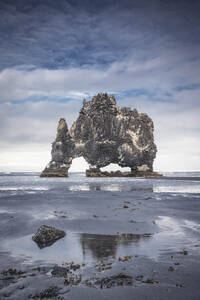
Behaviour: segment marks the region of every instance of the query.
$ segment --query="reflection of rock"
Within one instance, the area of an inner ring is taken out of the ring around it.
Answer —
[[[50,246],[59,239],[64,237],[66,234],[65,232],[57,229],[56,228],[44,225],[42,225],[38,230],[36,234],[32,237],[32,240],[36,242],[39,248],[43,248],[49,246]]]
[[[83,250],[83,254],[84,254],[88,251],[86,250],[89,249],[93,252],[92,253],[97,259],[101,259],[102,257],[115,256],[117,247],[117,239],[115,235],[103,235],[93,234],[89,234],[83,233],[85,234],[81,234],[81,241]]]
[[[139,185],[134,183],[134,181],[131,185],[129,181],[128,185],[123,182],[123,184],[105,184],[105,181],[104,183],[90,182],[92,183],[83,184],[77,185],[79,184],[73,185],[68,185],[68,190],[73,191],[109,191],[116,192],[120,191],[127,192],[139,192],[152,193],[153,191],[153,189],[152,182],[149,182],[149,186],[139,186]]]
[[[151,237],[151,234],[147,233],[143,234],[122,234],[118,235],[118,240],[119,244],[124,245],[122,246],[126,246],[130,244],[131,243],[139,243],[139,242],[142,238],[146,238]]]
[[[104,258],[110,256],[116,256],[117,246],[122,245],[126,246],[133,243],[137,243],[139,242],[141,238],[147,238],[151,236],[151,234],[129,234],[109,235],[93,234],[89,234],[83,233],[85,234],[81,234],[81,240],[83,251],[84,256],[87,252],[87,248],[91,250],[94,257],[98,259]]]
[[[152,167],[157,149],[154,143],[153,130],[154,129],[152,120],[145,114],[139,114],[136,109],[132,110],[129,108],[121,108],[116,105],[116,101],[114,96],[100,93],[90,101],[83,101],[83,106],[80,111],[78,119],[74,122],[69,132],[64,119],[60,119],[57,131],[57,136],[55,141],[52,145],[52,160],[42,173],[41,176],[67,176],[73,158],[83,156],[90,166],[88,176],[92,176],[93,173],[99,173],[101,168],[113,163],[117,163],[120,167],[130,167],[132,174],[136,175],[140,172],[140,176],[152,174]],[[123,176],[122,172],[117,174]],[[113,175],[117,176],[116,171]]]

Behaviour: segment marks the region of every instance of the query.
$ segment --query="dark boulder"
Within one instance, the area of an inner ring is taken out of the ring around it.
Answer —
[[[52,270],[51,274],[56,277],[62,277],[67,276],[70,270],[70,267],[69,266],[67,267],[56,266],[58,265],[54,266],[53,270]]]
[[[56,229],[56,228],[50,226],[42,225],[34,236],[32,236],[32,240],[37,243],[38,247],[41,249],[45,247],[50,246],[58,240],[64,237],[66,234],[64,231]]]

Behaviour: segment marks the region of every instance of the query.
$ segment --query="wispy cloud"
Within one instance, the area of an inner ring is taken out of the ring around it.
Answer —
[[[197,54],[196,52],[200,50],[200,46],[195,52],[191,47],[185,55],[178,53],[178,49],[170,50],[168,53],[166,50],[158,56],[152,59],[151,57],[144,62],[136,60],[133,56],[127,57],[119,62],[115,62],[103,68],[79,67],[69,68],[65,70],[53,70],[38,68],[40,69],[6,69],[0,72],[0,87],[1,91],[0,102],[22,100],[32,97],[37,97],[76,98],[81,98],[89,96],[99,91],[112,91],[119,94],[125,91],[132,91],[134,96],[134,91],[143,90],[155,100],[156,98],[162,101],[166,99],[169,100],[174,91],[187,89],[194,90],[200,86],[199,70],[200,68],[200,58],[194,60]]]
[[[159,151],[155,164],[157,169],[185,169],[200,168],[198,157],[200,147],[199,143],[200,85],[200,28],[199,13],[200,5],[199,1],[161,1],[157,0],[123,1],[59,1],[41,0],[36,1],[14,0],[6,1],[2,0],[0,4],[1,15],[0,24],[1,33],[0,38],[0,118],[1,156],[6,162],[0,161],[0,165],[19,160],[19,156],[14,157],[13,143],[18,154],[20,149],[28,153],[34,148],[40,166],[50,142],[54,139],[57,120],[62,116],[66,118],[70,126],[78,114],[83,98],[88,99],[98,92],[115,93],[120,106],[128,106],[135,107],[141,112],[146,112],[153,118],[155,125],[155,136]],[[29,154],[25,155],[27,165],[29,158]]]
[[[167,3],[156,0],[149,1],[145,0],[135,1],[122,0],[112,1],[102,1],[101,5],[96,1],[80,2],[82,1],[68,1],[60,0],[58,3],[47,0],[41,1],[9,1],[2,0],[0,4],[1,12],[1,17],[0,21],[1,33],[0,39],[1,43],[0,51],[1,59],[1,69],[29,64],[50,69],[65,68],[77,66],[100,66],[121,60],[126,56],[134,55],[142,60],[150,56],[158,55],[162,50],[176,46],[182,51],[184,51],[184,47],[198,44],[200,35],[199,20],[199,1],[194,1],[190,2],[186,1],[168,1]]]

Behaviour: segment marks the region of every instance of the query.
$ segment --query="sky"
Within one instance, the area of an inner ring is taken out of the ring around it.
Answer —
[[[0,0],[0,161],[0,171],[41,171],[50,159],[51,144],[55,138],[58,120],[63,116],[70,127],[77,117],[84,97],[87,101],[99,92],[105,92],[115,94],[118,106],[128,106],[148,114],[153,120],[155,129],[154,134],[158,150],[153,169],[160,171],[200,171],[200,17],[200,0],[194,0],[79,0]],[[83,171],[87,164],[81,159],[75,159],[69,171]]]

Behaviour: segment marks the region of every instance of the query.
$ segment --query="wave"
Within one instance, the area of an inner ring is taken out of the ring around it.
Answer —
[[[153,188],[153,192],[156,193],[200,193],[200,188],[199,184],[198,186],[194,186],[190,185],[192,186],[154,186]]]
[[[32,186],[28,187],[20,186],[18,187],[0,187],[0,191],[44,191],[50,189],[47,187],[30,187]]]

